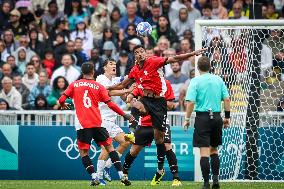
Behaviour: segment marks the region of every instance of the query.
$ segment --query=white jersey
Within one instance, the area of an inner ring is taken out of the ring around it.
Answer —
[[[115,122],[115,121],[117,117],[117,113],[110,109],[105,103],[101,102],[99,103],[99,107],[101,114],[102,120],[105,120]],[[121,78],[119,77],[115,77],[111,79],[111,80],[104,75],[102,74],[97,77],[96,81],[105,87],[114,85],[121,82]]]

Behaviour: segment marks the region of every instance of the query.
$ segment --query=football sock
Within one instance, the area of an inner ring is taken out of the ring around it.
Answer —
[[[120,179],[123,177],[121,162],[117,152],[115,151],[113,151],[109,153],[110,158],[119,175]]]
[[[213,183],[218,183],[219,179],[218,179],[220,164],[220,160],[218,154],[213,154],[210,156],[211,160],[211,166]]]
[[[129,170],[132,164],[136,157],[137,156],[132,156],[130,152],[128,152],[125,158],[125,161],[123,167],[123,172],[124,174],[128,174],[128,170]]]
[[[87,155],[81,158],[82,160],[82,162],[87,172],[91,175],[95,172],[93,164],[89,156]]]
[[[99,179],[103,179],[103,171],[105,167],[106,162],[103,160],[98,160],[97,165],[97,174]]]
[[[209,157],[201,157],[200,162],[200,163],[202,174],[204,181],[204,185],[208,185],[209,183],[210,166],[209,161]]]
[[[140,112],[137,108],[132,107],[130,111],[131,111],[131,115],[133,115],[133,117],[134,117],[136,121],[133,121],[131,124],[130,122],[129,129],[132,133],[133,132],[135,131],[137,126],[138,126],[138,123]]]
[[[160,144],[156,144],[157,150],[157,155],[158,165],[158,169],[161,170],[164,168],[164,164],[165,154],[166,152],[164,143]]]
[[[178,168],[176,156],[172,149],[171,149],[167,151],[166,152],[166,157],[168,161],[169,166],[172,174],[173,174],[173,179],[179,179],[178,174]]]
[[[112,166],[112,162],[110,158],[108,158],[108,160],[106,162],[105,166],[106,168],[110,168]],[[120,159],[122,155],[122,153],[121,155],[118,151],[117,153],[119,157]]]

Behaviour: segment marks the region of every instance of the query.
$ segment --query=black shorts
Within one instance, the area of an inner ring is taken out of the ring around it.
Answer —
[[[142,97],[140,100],[144,106],[146,110],[151,116],[152,123],[154,128],[159,130],[165,132],[166,127],[167,111],[167,104],[165,98],[158,98]]]
[[[109,136],[109,134],[105,128],[103,127],[96,127],[92,128],[88,128],[77,130],[77,136],[78,148],[81,149],[90,149],[90,147],[92,139],[94,139],[94,140],[98,146],[107,146],[111,144],[112,144],[112,140]]]
[[[150,146],[152,142],[154,139],[154,131],[153,127],[149,126],[138,126],[134,133],[135,139],[135,144],[137,145],[146,146]],[[164,143],[171,143],[171,132],[170,127],[168,124],[166,125],[165,134]]]
[[[223,121],[220,115],[220,113],[214,113],[214,118],[210,120],[209,113],[207,112],[197,112],[195,120],[194,128],[193,141],[193,147],[217,147],[222,144],[222,133]]]

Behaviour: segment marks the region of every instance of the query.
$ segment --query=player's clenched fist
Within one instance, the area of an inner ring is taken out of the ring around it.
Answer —
[[[130,114],[124,114],[126,115],[122,116],[130,122],[136,121],[134,117]]]

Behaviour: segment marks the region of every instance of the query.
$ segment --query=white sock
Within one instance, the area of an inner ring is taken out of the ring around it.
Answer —
[[[122,171],[118,171],[119,178],[122,179],[124,175]]]
[[[108,158],[108,160],[106,162],[105,166],[106,168],[110,168],[112,166],[112,162],[110,158]],[[118,151],[117,153],[119,157],[120,159],[122,155],[122,153],[121,155]]]
[[[98,160],[97,165],[97,175],[99,179],[103,179],[103,173],[105,166],[106,162],[103,160]]]
[[[91,177],[93,178],[91,179],[95,179],[97,174],[96,173],[92,173]]]

